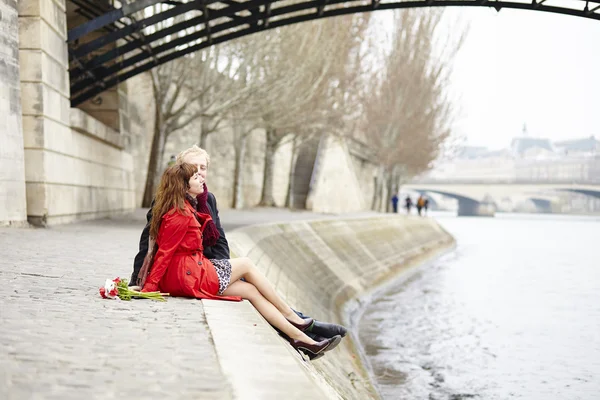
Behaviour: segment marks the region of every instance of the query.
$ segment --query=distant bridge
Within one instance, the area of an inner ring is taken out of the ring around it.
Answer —
[[[593,197],[600,199],[600,183],[582,183],[556,182],[492,182],[476,181],[472,182],[430,181],[422,181],[404,185],[400,188],[404,191],[413,191],[423,193],[434,193],[453,198],[458,200],[458,216],[493,216],[496,209],[496,202],[500,199],[513,196],[527,196],[542,212],[548,212],[551,206],[551,201],[543,195],[552,192],[567,191]]]

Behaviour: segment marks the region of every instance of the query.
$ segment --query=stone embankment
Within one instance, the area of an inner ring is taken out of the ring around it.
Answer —
[[[232,251],[238,256],[249,256],[293,307],[317,319],[335,322],[350,321],[350,316],[343,314],[344,306],[385,282],[398,276],[404,271],[440,253],[454,244],[453,238],[431,219],[384,215],[342,220],[322,220],[251,226],[231,232],[228,237]],[[337,349],[318,360],[305,366],[309,375],[328,397],[334,392],[333,398],[356,399],[378,398],[377,394],[362,363],[352,337],[348,336]]]

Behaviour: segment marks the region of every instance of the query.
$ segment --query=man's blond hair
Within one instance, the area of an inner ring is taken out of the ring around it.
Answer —
[[[209,155],[206,150],[205,150],[201,148],[196,145],[193,145],[193,146],[185,150],[184,150],[177,155],[176,162],[177,164],[181,164],[184,163],[184,158],[185,158],[189,155],[196,155],[205,156],[207,164],[207,167],[210,163],[210,159]]]

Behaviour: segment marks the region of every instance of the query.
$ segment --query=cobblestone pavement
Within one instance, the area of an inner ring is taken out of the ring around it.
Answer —
[[[163,304],[147,300],[113,301],[101,299],[97,291],[106,278],[129,277],[132,261],[143,222],[125,218],[118,220],[101,220],[43,229],[0,228],[0,399],[90,399],[94,398],[111,399],[132,396],[143,398],[153,397],[215,399],[231,399],[231,390],[219,367],[201,301],[174,298]]]

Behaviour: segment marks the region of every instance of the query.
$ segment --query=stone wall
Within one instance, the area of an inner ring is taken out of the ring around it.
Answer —
[[[120,91],[126,93],[126,96],[121,98],[120,117],[122,126],[121,132],[125,139],[125,150],[133,157],[133,188],[135,196],[134,204],[136,208],[141,205],[147,173],[151,144],[153,136],[155,123],[154,100],[150,73],[143,73],[128,80],[120,85]]]
[[[0,226],[7,225],[21,225],[26,223],[26,201],[23,142],[19,70],[19,38],[17,0],[0,0],[0,63],[0,124]]]
[[[134,209],[133,173],[133,159],[125,150],[127,135],[111,128],[81,110],[70,108],[70,92],[68,64],[66,4],[64,0],[24,0],[18,2],[19,20],[19,45],[27,203],[28,220],[37,225],[57,224],[81,219],[96,218]]]
[[[51,164],[63,161],[64,153],[64,138],[70,135],[70,117],[68,63],[66,40],[66,11],[64,2],[52,0],[27,0],[18,2],[19,12],[19,33],[20,63],[25,161],[25,168],[27,188],[27,208],[28,218],[35,223],[46,223],[50,214],[54,213],[51,209],[59,199],[64,199],[61,184],[55,181],[57,177],[64,177],[65,170],[55,174]]]
[[[345,305],[353,305],[353,300],[404,271],[409,267],[437,254],[453,245],[454,239],[431,219],[387,215],[382,217],[345,220],[325,220],[252,226],[228,233],[228,240],[235,256],[247,256],[252,259],[285,299],[295,308],[318,319],[341,322],[350,320],[343,310]],[[360,352],[351,338],[346,338],[340,346],[325,357],[312,363],[315,372],[325,379],[343,398],[360,400],[379,397],[360,359]]]
[[[327,137],[322,145],[318,157],[318,167],[315,173],[315,179],[307,200],[307,208],[316,212],[337,213],[361,211],[369,209],[367,186],[360,180],[344,139],[333,137]]]
[[[375,181],[378,171],[378,166],[375,162],[377,157],[372,150],[368,149],[364,143],[355,139],[350,139],[346,141],[346,146],[350,155],[350,159],[353,166],[353,170],[356,174],[356,178],[359,183],[364,204],[367,209],[371,209],[371,207],[375,190]],[[378,211],[384,211],[384,209],[378,209]]]

